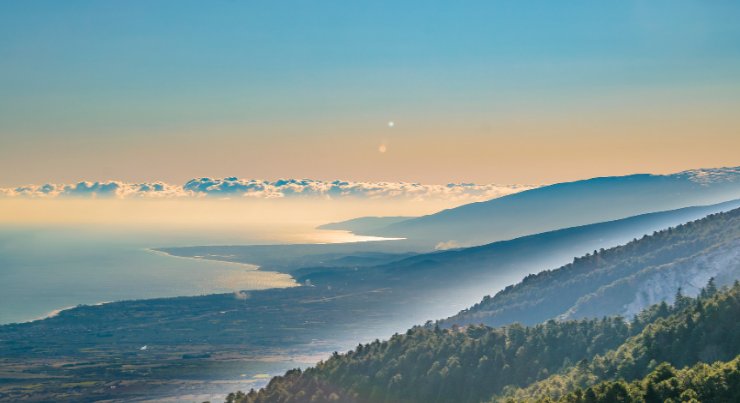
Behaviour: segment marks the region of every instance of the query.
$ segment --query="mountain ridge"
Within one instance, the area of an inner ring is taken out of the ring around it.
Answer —
[[[328,359],[304,371],[295,369],[275,378],[262,390],[231,394],[227,398],[227,403],[312,402],[332,402],[337,401],[357,403],[384,402],[478,402],[486,400],[512,402],[555,399],[576,389],[615,379],[634,380],[649,375],[654,369],[716,361],[729,362],[740,354],[740,333],[736,319],[740,311],[740,282],[719,290],[710,282],[695,299],[679,296],[672,306],[662,303],[646,308],[630,323],[619,317],[573,321],[550,321],[527,328],[518,324],[497,328],[475,325],[446,329],[431,325],[417,326],[402,334],[395,334],[388,340],[362,344],[344,354],[335,353]],[[733,389],[719,387],[712,393],[731,394]],[[732,383],[738,384],[740,373],[735,372]],[[576,399],[570,403],[586,403],[592,400]],[[604,399],[609,402],[630,400]]]
[[[705,205],[740,198],[740,168],[726,168],[693,170],[667,175],[637,174],[625,176],[600,177],[539,187],[483,202],[476,202],[388,225],[369,235],[408,238],[426,242],[431,245],[452,241],[468,246],[544,232],[549,230],[617,219],[652,212],[670,210],[697,205]]]
[[[446,325],[459,324],[482,323],[490,325],[502,325],[515,320],[530,324],[553,317],[572,319],[610,314],[629,314],[673,295],[676,288],[681,287],[688,293],[697,293],[699,288],[691,285],[697,281],[704,283],[711,277],[717,277],[724,285],[740,277],[740,208],[714,214],[701,219],[663,230],[619,246],[586,254],[563,266],[528,276],[522,281],[507,287],[493,296],[487,296],[480,302],[443,321]],[[658,297],[639,299],[644,295],[641,287],[645,284],[662,284],[662,288],[653,290]],[[718,259],[722,261],[718,270],[715,266],[699,263],[704,259]]]

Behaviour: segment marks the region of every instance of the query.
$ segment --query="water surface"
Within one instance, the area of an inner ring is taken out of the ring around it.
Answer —
[[[127,233],[75,228],[8,228],[0,229],[0,323],[22,322],[46,316],[62,308],[120,300],[195,295],[294,286],[294,280],[287,274],[259,270],[256,266],[207,260],[179,258],[153,251],[149,248],[169,245],[207,244],[220,239],[181,237],[157,233]],[[252,234],[251,240],[258,241],[258,234]]]

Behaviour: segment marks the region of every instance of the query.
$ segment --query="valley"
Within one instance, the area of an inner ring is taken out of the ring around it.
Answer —
[[[646,215],[617,221],[566,229],[473,248],[411,255],[372,254],[373,259],[387,260],[379,265],[342,267],[307,267],[289,272],[301,287],[201,296],[127,301],[69,309],[47,320],[0,326],[1,363],[4,369],[0,382],[0,398],[7,400],[20,398],[74,400],[84,396],[98,399],[167,398],[176,399],[192,395],[218,397],[224,382],[244,388],[263,386],[269,377],[296,366],[305,367],[333,351],[345,351],[357,345],[388,336],[424,322],[450,316],[467,307],[492,290],[501,289],[566,257],[581,254],[588,250],[606,248],[683,220],[731,208],[733,203]],[[524,309],[508,320],[534,324],[547,315]],[[211,255],[246,256],[250,247],[214,247]],[[736,235],[737,226],[719,226],[705,242]],[[201,257],[207,248],[183,248],[167,252]],[[687,248],[663,258],[674,261]],[[325,252],[314,259],[328,260]],[[643,245],[653,237],[635,241]],[[43,386],[37,382],[43,376]]]

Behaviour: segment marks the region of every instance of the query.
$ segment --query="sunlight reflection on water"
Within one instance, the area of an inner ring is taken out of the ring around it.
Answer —
[[[0,230],[0,323],[28,321],[56,313],[64,307],[120,300],[208,294],[296,286],[294,279],[288,274],[259,270],[258,266],[205,259],[180,258],[150,250],[154,247],[217,244],[235,240],[229,244],[272,243],[281,238],[283,231],[291,236],[282,238],[291,242],[320,243],[365,242],[384,240],[377,237],[358,236],[346,231],[311,231],[304,228],[300,231],[281,230],[276,232],[240,230],[237,235],[219,233],[214,236],[207,232],[180,234],[149,232],[104,231],[90,228],[53,228],[26,227]],[[259,241],[262,236],[266,241]]]

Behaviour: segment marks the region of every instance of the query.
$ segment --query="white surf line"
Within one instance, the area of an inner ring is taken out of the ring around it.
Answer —
[[[71,310],[79,307],[90,306],[99,306],[113,302],[114,301],[105,301],[92,304],[81,304],[69,306],[53,310],[39,317],[18,323],[29,323],[41,320],[52,318],[57,316],[64,311]]]
[[[202,262],[214,262],[227,264],[239,266],[245,266],[249,268],[254,271],[260,270],[262,268],[260,266],[255,264],[249,263],[207,258],[200,256],[184,256],[176,255],[163,251],[150,248],[143,248],[143,250],[157,254],[169,257],[179,258],[192,260],[196,260]],[[266,271],[269,272],[274,272],[283,274],[285,273],[274,271]],[[217,255],[211,255],[214,256],[219,256]]]
[[[241,269],[247,267],[249,271],[259,271],[263,273],[272,273],[289,276],[295,286],[302,286],[302,284],[298,283],[294,277],[289,273],[273,270],[261,270],[261,266],[255,264],[249,263],[230,261],[206,258],[198,256],[182,256],[171,254],[167,252],[150,248],[144,248],[145,251],[169,257],[179,258],[199,261],[200,262],[209,262],[237,266]],[[266,289],[281,288],[283,287],[272,287]],[[245,291],[243,290],[233,290],[236,291]],[[256,290],[246,290],[249,291],[258,291]],[[218,255],[210,255],[213,256],[220,256]]]

